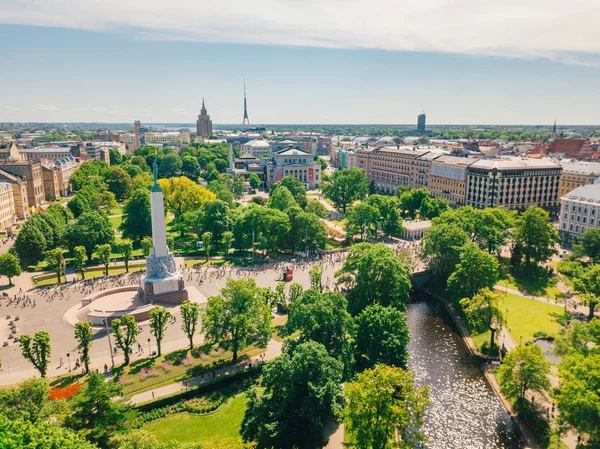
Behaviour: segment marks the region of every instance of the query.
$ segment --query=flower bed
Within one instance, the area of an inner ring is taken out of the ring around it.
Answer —
[[[49,396],[51,400],[66,400],[78,393],[82,385],[78,383],[74,383],[63,388],[57,387],[53,388],[49,390]]]

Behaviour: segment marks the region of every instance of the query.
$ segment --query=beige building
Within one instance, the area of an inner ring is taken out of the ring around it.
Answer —
[[[365,171],[366,175],[370,182],[374,182],[378,190],[387,193],[393,193],[401,185],[412,186],[416,188],[429,186],[429,175],[432,163],[435,159],[447,153],[434,147],[417,148],[419,147],[386,147],[357,151],[357,166]]]
[[[18,176],[13,175],[0,169],[0,182],[7,183],[11,187],[13,194],[14,211],[18,220],[26,220],[30,215],[27,191],[27,184],[25,180]]]
[[[250,154],[255,157],[259,158],[262,156],[267,156],[271,153],[271,149],[269,143],[265,140],[252,140],[248,142],[241,145],[241,154]]]
[[[582,236],[587,228],[596,228],[600,227],[600,184],[595,184],[578,187],[561,198],[561,208],[559,218],[559,232],[566,241]]]
[[[52,164],[43,164],[41,165],[44,185],[45,200],[49,201],[53,201],[61,197],[58,175],[54,168]]]
[[[556,163],[546,159],[531,159],[512,157],[500,159],[481,159],[468,166],[467,170],[466,205],[481,208],[503,206],[510,209],[523,210],[530,206],[536,206],[551,210],[558,210],[559,202],[558,191],[562,167]]]
[[[433,161],[430,172],[429,189],[434,197],[448,201],[449,205],[453,207],[459,207],[465,205],[466,197],[467,175],[467,168],[472,164],[478,160],[473,158],[449,156],[444,155],[439,157]]]
[[[13,141],[6,146],[7,147],[0,148],[0,161],[12,160],[17,161],[22,161],[26,160],[26,156],[22,155],[17,145]]]
[[[9,184],[4,182],[0,182],[0,229],[4,230],[8,228],[14,224],[16,220],[15,207],[12,186]]]
[[[27,200],[30,208],[38,208],[46,203],[45,199],[43,178],[41,164],[37,162],[27,161],[7,161],[0,163],[0,169],[13,175],[18,176],[26,181],[27,193]]]
[[[144,135],[144,140],[145,144],[151,144],[155,143],[164,144],[181,145],[190,143],[190,132],[145,132]]]
[[[20,150],[20,152],[24,157],[24,159],[37,162],[44,159],[52,161],[65,158],[71,156],[70,148],[66,147],[56,147],[48,147],[26,148]]]
[[[557,162],[563,167],[559,190],[559,198],[563,197],[573,190],[579,187],[594,183],[600,176],[600,163],[594,162],[583,162],[575,160],[570,160],[562,159]]]

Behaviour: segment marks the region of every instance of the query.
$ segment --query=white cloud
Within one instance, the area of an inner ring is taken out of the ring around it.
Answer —
[[[60,109],[56,106],[51,104],[36,104],[35,106],[34,104],[34,109],[41,111],[57,111]]]
[[[137,38],[159,40],[189,40],[194,41],[344,48],[375,48],[389,50],[426,51],[526,58],[544,58],[571,64],[598,65],[600,50],[600,2],[596,0],[278,0],[231,0],[227,1],[203,0],[144,0],[13,0],[0,3],[0,23],[33,25],[134,33]]]

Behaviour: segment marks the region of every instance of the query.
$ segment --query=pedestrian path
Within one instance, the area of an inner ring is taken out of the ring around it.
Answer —
[[[555,305],[561,305],[555,301],[545,297],[524,294],[518,290],[517,290],[500,285],[496,284],[494,288],[499,291],[505,292],[523,297],[527,299],[534,300],[545,303]],[[569,304],[568,308],[572,311],[585,315],[589,313],[588,307],[585,306],[579,302],[572,299],[570,299],[568,303]]]
[[[273,359],[280,355],[282,350],[282,343],[275,340],[270,340],[264,353],[253,357],[248,360],[244,360],[237,363],[214,371],[201,376],[191,378],[186,381],[175,382],[171,384],[133,395],[129,402],[132,404],[138,404],[150,401],[162,397],[167,396],[190,387],[194,387],[206,383],[214,379],[225,375],[229,375],[244,369],[250,365],[253,366],[256,364]]]

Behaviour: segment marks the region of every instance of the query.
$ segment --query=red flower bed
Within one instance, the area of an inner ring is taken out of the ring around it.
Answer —
[[[66,400],[78,393],[82,385],[78,383],[75,383],[63,388],[56,387],[49,390],[49,395],[50,399],[55,400]]]

